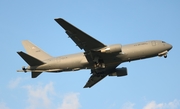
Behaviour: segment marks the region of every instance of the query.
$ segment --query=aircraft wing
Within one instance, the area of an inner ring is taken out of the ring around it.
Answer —
[[[85,49],[83,50],[88,51],[93,49],[105,47],[107,45],[105,45],[99,41],[95,39],[89,35],[77,28],[63,19],[61,18],[55,19],[56,22],[64,29],[65,29],[65,30],[68,35],[76,44],[80,49]]]
[[[85,88],[90,88],[101,80],[107,76],[108,75],[103,75],[101,76],[94,74],[92,75],[91,76],[88,81],[84,87]]]
[[[93,66],[95,61],[99,59],[99,58],[104,59],[108,59],[108,57],[111,57],[115,55],[113,54],[103,54],[97,51],[96,50],[96,49],[100,49],[104,47],[106,47],[106,45],[105,45],[99,41],[95,39],[89,35],[79,29],[68,22],[61,18],[54,19],[65,31],[68,35],[76,44],[80,49],[84,49],[85,51],[85,53],[84,53],[90,65]],[[104,63],[106,67],[105,67],[104,71],[92,71],[97,69],[96,68],[91,69],[91,74],[92,74],[88,81],[84,87],[85,88],[89,87],[89,88],[93,86],[93,85],[97,83],[104,78],[116,68],[119,63],[115,63],[115,62],[110,65],[111,64],[107,61],[104,62]]]
[[[92,75],[91,76],[84,87],[85,88],[90,88],[97,83],[103,79],[108,75],[112,73],[114,73],[115,69],[116,68],[118,64],[113,64],[115,65],[110,66],[102,71],[99,71],[99,72],[95,70],[92,70],[91,68],[91,73]]]

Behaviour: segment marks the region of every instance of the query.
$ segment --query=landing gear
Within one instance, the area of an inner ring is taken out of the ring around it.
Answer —
[[[103,59],[99,58],[100,57],[95,57],[94,60],[94,68],[96,69],[105,68],[105,65]]]
[[[166,51],[168,50],[164,51],[158,54],[158,56],[161,56],[159,57],[164,56],[164,58],[167,58],[167,55],[168,51]]]

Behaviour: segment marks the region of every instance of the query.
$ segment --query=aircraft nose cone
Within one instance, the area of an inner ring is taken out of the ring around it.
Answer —
[[[174,47],[170,44],[168,44],[167,48],[168,46],[168,50],[170,50]]]

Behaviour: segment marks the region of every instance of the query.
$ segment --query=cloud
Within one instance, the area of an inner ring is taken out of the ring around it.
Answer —
[[[27,89],[28,93],[28,100],[27,100],[29,104],[30,105],[26,108],[28,109],[35,109],[39,108],[50,109],[51,107],[52,101],[51,103],[51,98],[54,94],[54,90],[53,83],[51,82],[47,84],[43,87],[42,85],[33,86],[29,85],[24,87]]]
[[[126,102],[128,103],[125,103],[121,109],[135,109],[133,108],[135,104],[130,102]]]
[[[80,105],[78,97],[79,93],[73,93],[75,92],[64,94],[66,95],[62,98],[64,99],[58,99],[63,95],[58,94],[55,92],[53,82],[51,82],[45,85],[40,84],[36,85],[31,85],[25,86],[25,88],[28,92],[28,100],[27,98],[28,105],[26,109],[41,109],[39,108],[48,109],[79,109],[80,107]],[[60,102],[58,101],[62,101],[62,103]]]
[[[65,95],[62,103],[58,109],[79,109],[80,107],[80,105],[78,97],[79,94],[77,93],[70,93]]]
[[[0,102],[0,109],[8,109],[10,108],[6,106],[6,103],[2,102]]]
[[[176,100],[176,98],[174,101],[167,103],[161,103],[157,104],[155,101],[152,101],[146,105],[143,109],[178,109],[180,106],[180,100]]]
[[[19,77],[10,81],[8,87],[12,89],[17,87],[22,80],[23,79]]]
[[[156,103],[156,101],[152,101],[145,105],[142,109],[180,109],[180,100],[175,99],[175,100],[172,101],[167,103]],[[128,102],[126,103],[122,106],[123,107],[119,109],[135,109],[134,105],[135,107],[135,103]]]

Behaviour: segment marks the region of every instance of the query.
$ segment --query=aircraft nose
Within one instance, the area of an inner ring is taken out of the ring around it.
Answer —
[[[174,47],[170,44],[167,44],[168,51],[169,50],[170,50]]]

